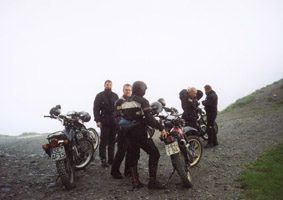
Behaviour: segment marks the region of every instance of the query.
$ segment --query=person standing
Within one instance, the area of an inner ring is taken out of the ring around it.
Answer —
[[[216,93],[212,88],[210,85],[205,85],[204,87],[206,95],[207,95],[206,98],[202,103],[205,107],[206,114],[207,118],[207,127],[208,141],[204,148],[210,148],[210,147],[218,145],[217,137],[216,132],[214,126],[217,115],[217,111],[218,97]]]
[[[119,179],[123,178],[120,172],[120,166],[126,154],[127,150],[129,146],[129,142],[127,138],[126,137],[126,132],[120,129],[118,131],[118,142],[117,146],[118,148],[114,158],[114,161],[111,170],[111,174],[113,178]],[[132,92],[132,88],[130,84],[125,84],[123,87],[123,96],[116,101],[115,104],[115,109],[116,109],[115,113],[116,122],[117,120],[118,124],[121,119],[122,115],[121,110],[121,105],[125,100],[131,96]],[[125,160],[125,164],[124,175],[126,176],[130,175],[129,168],[129,163],[128,165],[129,160],[128,156],[128,152]]]
[[[132,96],[127,99],[128,100],[121,105],[124,120],[130,122],[133,127],[129,128],[126,134],[127,138],[130,140],[131,146],[129,150],[129,163],[133,186],[134,189],[144,187],[139,180],[138,168],[137,167],[139,156],[139,148],[143,149],[149,156],[148,166],[149,168],[149,176],[148,189],[165,189],[165,186],[158,181],[157,180],[157,171],[160,154],[151,137],[148,137],[147,130],[147,125],[157,129],[161,131],[161,137],[167,136],[167,133],[162,125],[158,123],[150,113],[150,106],[148,100],[143,97],[145,94],[147,87],[145,83],[141,81],[135,81],[132,86]]]
[[[196,97],[198,92],[196,88],[195,87],[191,87],[186,90],[183,90],[179,93],[182,107],[183,111],[182,117],[185,121],[187,123],[185,124],[194,128],[197,128],[197,112],[196,114],[198,104],[197,99]]]
[[[116,130],[117,123],[116,122],[114,116],[114,104],[117,99],[118,99],[118,95],[116,93],[112,92],[112,81],[110,80],[106,80],[104,84],[104,91],[101,92],[96,95],[94,102],[93,110],[94,116],[94,120],[96,121],[97,127],[101,128],[101,133],[100,138],[101,140],[99,148],[99,155],[101,160],[102,166],[103,167],[107,167],[113,163],[115,146]],[[106,155],[106,147],[108,147],[108,162],[107,164]]]

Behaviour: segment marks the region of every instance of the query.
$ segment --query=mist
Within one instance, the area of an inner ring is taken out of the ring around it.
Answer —
[[[36,132],[41,133],[54,132],[63,128],[59,121],[43,118],[54,105],[61,104],[63,114],[69,111],[88,111],[92,116],[92,120],[86,126],[98,129],[93,121],[93,102],[96,94],[103,90],[104,81],[110,79],[113,83],[112,90],[121,96],[123,84],[141,80],[149,86],[145,96],[151,103],[161,97],[165,99],[169,107],[175,107],[182,113],[178,92],[189,87],[196,87],[204,92],[203,85],[210,84],[217,94],[219,99],[218,110],[222,110],[238,99],[283,78],[283,2],[278,0],[264,1],[183,1],[100,1],[53,1],[1,0],[0,5],[0,39],[1,93],[0,108],[2,112],[0,134],[18,135],[24,132]]]

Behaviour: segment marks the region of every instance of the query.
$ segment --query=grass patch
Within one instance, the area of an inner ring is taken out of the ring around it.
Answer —
[[[283,143],[271,148],[267,150],[258,158],[256,162],[247,165],[247,169],[243,173],[243,175],[238,178],[239,182],[238,187],[245,189],[237,196],[241,199],[262,200],[278,200],[282,199],[283,195]]]
[[[39,133],[31,132],[25,132],[20,135],[21,136],[27,136],[40,135]]]
[[[248,104],[254,100],[255,98],[254,93],[253,93],[249,95],[239,99],[234,103],[228,106],[227,108],[220,112],[221,113],[230,112],[234,109],[239,107],[243,107],[243,106]]]

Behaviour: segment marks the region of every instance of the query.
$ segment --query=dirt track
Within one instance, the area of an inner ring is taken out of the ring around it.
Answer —
[[[110,177],[110,168],[102,168],[96,152],[96,158],[87,169],[76,172],[76,179],[77,187],[71,191],[66,191],[61,185],[60,181],[56,182],[57,174],[55,166],[47,157],[40,146],[47,141],[44,136],[31,138],[10,137],[0,136],[0,199],[101,199],[181,199],[202,200],[209,199],[213,200],[218,199],[223,200],[234,199],[235,195],[239,193],[239,189],[235,187],[236,180],[244,168],[244,164],[253,161],[267,148],[279,143],[283,143],[283,133],[282,129],[283,115],[282,116],[283,107],[281,102],[277,107],[272,104],[263,106],[260,104],[252,107],[240,109],[236,112],[223,114],[218,117],[217,121],[219,125],[219,135],[218,133],[219,146],[209,149],[205,149],[199,165],[192,169],[194,187],[190,189],[184,189],[180,179],[176,173],[170,181],[166,190],[149,190],[145,187],[137,191],[132,191],[131,182],[129,179],[116,180]],[[156,139],[155,141],[161,153],[158,177],[161,182],[165,182],[171,172],[172,168],[169,157],[165,156],[164,144]],[[142,183],[147,183],[148,179],[148,172],[147,165],[148,157],[143,151],[139,163],[139,170]]]

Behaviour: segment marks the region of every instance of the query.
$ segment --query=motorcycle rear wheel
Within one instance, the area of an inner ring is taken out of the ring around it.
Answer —
[[[179,152],[179,153],[171,155],[171,158],[172,164],[175,169],[179,175],[182,181],[184,186],[187,188],[191,188],[193,186],[192,183],[192,179],[191,172],[188,165],[186,163],[185,158],[183,152]]]
[[[75,188],[74,175],[74,170],[68,157],[64,159],[56,161],[56,166],[60,177],[63,185],[67,190],[71,190],[71,189]]]
[[[77,148],[79,156],[78,158],[74,159],[76,164],[75,163],[75,168],[78,169],[83,169],[89,165],[92,159],[94,152],[93,144],[91,140],[86,138],[81,138],[83,139],[78,140]],[[75,153],[74,151],[73,153]]]

